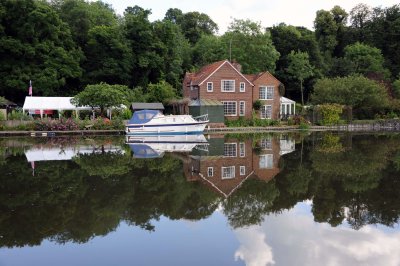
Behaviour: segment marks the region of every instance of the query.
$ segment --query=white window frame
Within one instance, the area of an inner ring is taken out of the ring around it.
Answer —
[[[237,157],[237,143],[224,143],[224,157]]]
[[[214,167],[208,167],[207,170],[207,176],[209,177],[213,177],[214,173]]]
[[[245,92],[245,82],[240,82],[240,92]]]
[[[262,100],[273,100],[274,96],[274,92],[275,88],[274,86],[260,86],[259,89],[259,99]]]
[[[245,144],[244,142],[240,142],[239,145],[239,156],[241,157],[245,157]]]
[[[244,166],[240,166],[240,175],[242,176],[246,174],[246,167]]]
[[[229,166],[227,167],[221,167],[221,178],[224,179],[231,179],[235,178],[235,166]],[[226,173],[225,170],[228,170]]]
[[[272,150],[272,139],[270,138],[264,138],[266,139],[262,139],[260,145],[262,149],[267,150]]]
[[[222,102],[224,106],[224,116],[237,116],[237,102],[235,101],[222,101]],[[235,106],[233,106],[235,107],[231,109],[233,110],[234,108],[235,113],[229,113],[228,115],[226,111],[228,107],[228,104],[232,104],[233,102]]]
[[[235,80],[221,80],[221,92],[235,92]],[[230,82],[230,86],[229,87],[225,85],[228,85]]]
[[[273,167],[273,154],[264,154],[259,156],[259,168],[262,169],[272,169]]]
[[[260,118],[263,119],[272,119],[272,105],[263,105],[262,107],[261,105]],[[269,117],[268,116],[268,108],[270,108]]]
[[[245,101],[240,101],[239,104],[239,116],[245,116]]]
[[[213,82],[207,82],[207,92],[213,92]]]

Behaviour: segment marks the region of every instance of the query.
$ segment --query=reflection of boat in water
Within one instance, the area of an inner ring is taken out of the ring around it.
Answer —
[[[126,127],[126,133],[129,134],[198,134],[203,132],[208,121],[208,115],[194,118],[190,115],[170,115],[166,116],[160,112],[156,110],[141,110],[134,113],[132,117],[129,121]]]
[[[208,143],[203,134],[192,134],[188,135],[142,135],[134,136],[130,135],[126,137],[126,142],[130,147],[133,153],[133,157],[138,158],[153,158],[162,157],[165,152],[191,152],[193,149],[198,148],[204,149],[208,144]]]

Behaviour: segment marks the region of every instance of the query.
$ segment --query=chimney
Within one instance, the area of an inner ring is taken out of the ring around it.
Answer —
[[[232,62],[233,67],[239,71],[240,73],[242,69],[242,66],[234,60]]]

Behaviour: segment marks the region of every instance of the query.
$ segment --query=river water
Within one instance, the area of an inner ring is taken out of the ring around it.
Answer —
[[[400,265],[400,134],[344,134],[320,133],[273,134],[242,134],[186,136],[132,137],[0,138],[0,265],[248,265]]]

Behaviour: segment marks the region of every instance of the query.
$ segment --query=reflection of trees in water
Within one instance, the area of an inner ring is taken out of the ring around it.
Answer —
[[[230,224],[233,228],[237,228],[256,224],[260,224],[263,220],[266,214],[270,212],[271,208],[275,199],[279,194],[274,181],[267,182],[253,178],[245,181],[239,189],[223,202],[224,213],[227,217]]]
[[[395,167],[400,149],[399,137],[377,136],[371,142],[371,136],[349,136],[334,141],[335,148],[341,146],[345,149],[314,149],[320,143],[311,137],[304,141],[303,153],[299,150],[281,157],[282,171],[270,182],[249,178],[225,201],[199,182],[187,182],[183,175],[182,162],[175,157],[167,155],[162,158],[148,160],[131,158],[130,153],[126,152],[83,155],[70,161],[39,162],[34,178],[24,156],[18,155],[5,158],[6,163],[0,166],[0,239],[0,246],[9,247],[40,244],[43,239],[50,239],[59,243],[72,242],[83,243],[98,235],[104,235],[114,230],[121,221],[149,230],[154,230],[153,221],[165,216],[171,219],[182,219],[197,220],[209,217],[222,202],[223,211],[232,227],[236,228],[261,223],[265,214],[278,213],[285,209],[290,209],[300,201],[313,199],[312,213],[316,222],[328,222],[333,226],[340,225],[345,219],[355,230],[366,224],[383,224],[391,226],[399,221],[400,209],[400,186],[399,169]]]
[[[182,163],[178,160],[166,155],[163,159],[149,160],[133,160],[129,154],[118,153],[111,156],[107,152],[102,159],[98,154],[83,156],[88,164],[83,169],[73,161],[64,161],[38,162],[35,176],[32,177],[30,168],[22,156],[14,157],[1,167],[1,173],[9,173],[0,177],[0,246],[12,247],[30,245],[39,245],[43,239],[53,240],[59,243],[73,242],[82,243],[86,242],[95,236],[104,235],[114,230],[122,220],[142,227],[148,230],[152,230],[151,219],[157,219],[162,215],[175,219],[201,219],[208,216],[214,212],[218,205],[217,197],[200,184],[186,182],[183,176]],[[124,164],[124,171],[117,171],[118,175],[104,177],[104,168]]]

